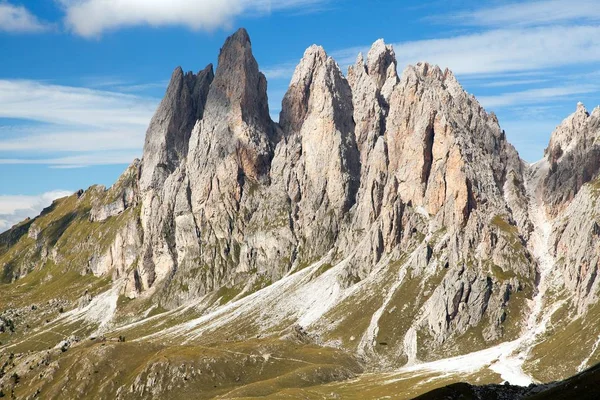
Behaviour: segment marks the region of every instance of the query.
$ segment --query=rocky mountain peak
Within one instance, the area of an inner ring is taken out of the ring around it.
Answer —
[[[259,71],[257,62],[253,55],[250,39],[245,29],[240,29],[226,40],[220,52],[218,66],[208,94],[203,120],[192,135],[189,162],[192,170],[205,167],[216,159],[222,159],[233,155],[244,174],[258,180],[262,179],[267,175],[272,154],[275,128],[269,114],[266,77]]]
[[[337,210],[346,210],[353,204],[358,179],[359,169],[358,154],[354,134],[353,107],[351,90],[337,63],[327,55],[322,47],[313,45],[306,50],[303,57],[295,71],[289,88],[283,100],[280,123],[284,131],[301,149],[303,167],[307,184],[305,196],[315,199],[315,205],[323,204],[323,194],[327,197],[326,207],[330,204]]]
[[[589,121],[590,115],[583,103],[579,102],[577,104],[576,111],[564,120],[562,122],[552,133],[548,148],[546,149],[545,153],[551,163],[557,161],[566,152],[574,148],[579,140],[586,140],[582,136],[588,132],[587,125]]]
[[[305,52],[300,62],[295,70],[287,92],[283,99],[282,106],[282,110],[280,114],[280,124],[285,132],[297,131],[299,128],[308,111],[311,88],[314,75],[317,69],[325,64],[327,60],[327,55],[321,46],[311,45]]]
[[[151,121],[146,134],[143,157],[143,166],[140,181],[140,188],[144,191],[151,188],[159,187],[170,173],[172,173],[179,164],[187,155],[191,133],[196,121],[202,118],[210,85],[214,77],[212,63],[197,74],[190,72],[184,74],[182,67],[177,67],[173,73],[165,95]]]
[[[289,88],[284,97],[280,117],[280,124],[286,133],[299,132],[309,116],[318,117],[322,119],[332,119],[339,132],[346,134],[353,132],[352,111],[352,96],[350,87],[335,60],[327,55],[322,47],[313,45],[306,50],[302,59],[294,72]]]
[[[578,192],[583,184],[591,180],[600,169],[600,143],[598,139],[600,135],[600,109],[595,109],[590,115],[581,101],[577,106],[576,111],[564,120],[553,132],[548,146],[545,151],[545,157],[550,166],[550,170],[545,180],[544,195],[550,214],[554,215],[568,205]]]
[[[406,67],[402,74],[401,79],[410,84],[418,84],[418,82],[426,82],[450,93],[453,97],[468,96],[460,84],[451,70],[447,68],[443,70],[437,65],[432,64],[425,62],[420,62],[414,65],[410,65]]]
[[[388,79],[395,80],[397,81],[397,74],[396,69],[397,65],[395,53],[391,45],[386,45],[383,39],[378,39],[372,46],[368,53],[366,66],[367,72],[376,82],[378,88],[381,89]]]
[[[563,366],[553,358],[559,350],[538,348],[551,334],[570,341],[575,330],[582,350],[568,368],[580,368],[598,346],[598,308],[589,309],[590,323],[572,330],[570,309],[582,316],[588,304],[597,307],[600,223],[597,182],[600,165],[600,107],[589,114],[582,105],[553,134],[547,162],[526,166],[507,139],[494,114],[486,112],[476,99],[465,91],[451,71],[424,62],[406,68],[399,78],[393,48],[380,39],[349,69],[347,78],[323,48],[313,45],[305,51],[283,100],[279,125],[269,119],[266,78],[259,70],[248,34],[243,28],[225,40],[215,74],[211,64],[197,74],[176,69],[147,133],[142,162],[135,161],[110,189],[96,187],[58,201],[33,220],[26,221],[0,237],[0,280],[9,285],[0,289],[0,303],[19,302],[22,310],[33,313],[32,303],[50,297],[36,289],[57,290],[72,295],[65,314],[52,310],[31,323],[45,328],[85,335],[126,336],[154,353],[153,341],[177,348],[180,343],[217,346],[234,344],[236,358],[247,343],[267,360],[293,337],[294,357],[300,341],[312,344],[311,354],[337,349],[374,372],[443,358],[475,352],[474,358],[492,368],[515,367],[519,376],[537,369],[538,361]],[[29,387],[36,388],[40,363],[17,356],[18,370]],[[204,362],[178,376],[184,381],[216,383]],[[131,388],[111,386],[115,398],[138,389],[150,369],[133,366],[141,375],[131,378]],[[249,362],[244,349],[239,376],[250,376],[247,368],[262,368],[262,363]],[[151,393],[158,398],[171,382],[158,377]],[[57,344],[45,341],[40,349],[53,346],[59,357],[65,357]],[[0,338],[22,345],[20,333]],[[174,368],[153,365],[171,378]],[[219,391],[230,384],[219,379]],[[89,319],[84,331],[78,320]],[[545,206],[556,219],[547,218]],[[118,349],[127,349],[119,338]],[[12,287],[14,279],[26,280]],[[565,305],[551,305],[558,298]],[[546,332],[544,320],[553,326]]]
[[[368,53],[366,64],[362,52],[358,55],[355,65],[349,67],[348,78],[352,91],[354,110],[354,118],[356,125],[355,134],[357,143],[361,156],[361,163],[366,163],[369,156],[376,143],[378,137],[382,136],[385,130],[385,122],[389,108],[389,98],[399,79],[397,74],[395,53],[392,46],[386,45],[383,39],[379,39],[372,46]]]
[[[214,83],[211,87],[208,107],[212,107],[213,111],[229,112],[248,123],[258,124],[263,128],[270,123],[266,90],[267,84],[264,76],[259,70],[258,65],[253,55],[250,39],[246,30],[242,28],[231,36],[227,38],[220,52]]]
[[[233,34],[229,37],[227,38],[225,43],[224,48],[229,44],[232,42],[237,42],[245,46],[247,44],[251,44],[250,36],[245,28],[241,27]]]

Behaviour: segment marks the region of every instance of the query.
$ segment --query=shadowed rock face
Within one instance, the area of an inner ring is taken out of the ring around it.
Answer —
[[[187,155],[191,133],[196,121],[202,118],[209,88],[214,76],[211,64],[197,74],[188,71],[186,75],[180,67],[176,68],[172,76],[165,95],[150,123],[146,136],[144,148],[144,166],[140,180],[140,186],[142,190],[160,187],[164,181],[179,165]]]
[[[192,139],[189,157],[190,170],[194,171],[196,166],[203,169],[214,163],[233,155],[238,166],[244,175],[256,180],[267,178],[274,147],[273,139],[275,134],[275,128],[269,116],[267,94],[267,83],[263,74],[259,72],[257,63],[252,54],[251,42],[245,29],[241,29],[227,39],[219,55],[219,64],[206,101],[205,118],[202,119],[202,125]]]

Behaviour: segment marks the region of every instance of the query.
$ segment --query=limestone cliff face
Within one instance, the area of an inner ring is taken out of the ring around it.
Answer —
[[[316,259],[323,255],[333,247],[345,218],[356,201],[360,170],[359,155],[354,134],[353,107],[350,87],[335,61],[320,47],[312,46],[305,53],[292,78],[289,90],[284,97],[280,120],[285,140],[279,147],[274,163],[277,173],[273,178],[287,193],[292,211],[292,224],[296,237],[304,243],[301,247],[301,258]]]
[[[600,143],[598,139],[600,135],[600,107],[595,108],[590,115],[582,103],[578,103],[576,112],[564,120],[553,133],[548,147],[545,151],[545,157],[550,165],[550,171],[545,179],[544,186],[544,200],[551,215],[555,216],[574,199],[582,186],[594,178],[600,169]]]
[[[411,257],[406,263],[416,277],[428,270],[449,269],[429,300],[421,305],[421,317],[413,329],[426,329],[438,344],[486,321],[485,341],[501,337],[506,305],[515,291],[534,284],[536,267],[523,239],[528,233],[527,200],[523,190],[523,164],[501,130],[494,115],[486,113],[472,96],[467,95],[451,73],[425,63],[409,67],[398,78],[394,51],[381,40],[375,42],[365,61],[360,55],[346,79],[335,61],[316,45],[308,48],[296,69],[283,102],[279,125],[269,119],[265,81],[252,54],[249,35],[242,29],[226,40],[213,81],[209,71],[193,82],[208,95],[188,104],[187,116],[197,116],[188,143],[184,143],[191,119],[178,117],[185,128],[179,136],[168,130],[150,129],[148,143],[170,143],[167,138],[177,138],[179,149],[188,149],[186,157],[174,150],[169,170],[153,162],[152,145],[145,150],[141,180],[141,221],[144,241],[138,265],[130,275],[129,296],[158,291],[164,305],[173,306],[224,287],[250,292],[258,281],[275,281],[328,255],[334,264],[345,259],[342,286],[350,286],[366,278],[385,261],[411,251],[424,252],[422,257]],[[179,103],[168,99],[190,98],[176,73],[153,124],[164,114],[179,115],[180,111],[167,112],[169,106],[177,108]],[[159,177],[160,186],[144,185],[144,176]],[[495,276],[499,271],[511,278]]]
[[[600,107],[595,108],[590,115],[582,103],[578,103],[576,111],[562,122],[553,133],[542,163],[547,167],[542,184],[542,193],[548,216],[553,222],[551,238],[552,250],[562,277],[569,290],[574,296],[574,301],[579,315],[584,314],[590,304],[594,304],[598,295],[600,256],[598,242],[600,231],[599,226],[600,204],[598,200],[600,161]]]
[[[209,88],[214,76],[212,65],[208,66],[197,74],[191,72],[185,73],[179,66],[173,73],[165,95],[150,123],[146,136],[142,173],[140,177],[140,188],[145,191],[151,188],[158,188],[175,169],[187,155],[191,132],[197,120],[202,118]]]

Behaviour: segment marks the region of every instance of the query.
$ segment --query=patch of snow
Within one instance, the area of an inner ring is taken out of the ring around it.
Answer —
[[[552,224],[547,217],[544,204],[542,200],[541,183],[547,174],[549,167],[548,161],[544,159],[532,165],[532,174],[526,178],[526,187],[529,200],[529,213],[534,229],[531,235],[530,250],[538,262],[540,277],[536,293],[529,303],[530,311],[525,327],[520,338],[516,341],[517,345],[511,352],[504,354],[489,368],[500,374],[502,378],[512,384],[524,386],[531,384],[534,380],[531,376],[523,371],[523,365],[535,345],[539,342],[538,338],[544,334],[552,316],[564,302],[558,302],[545,312],[544,307],[545,296],[548,290],[553,285],[552,276],[555,260],[551,253],[549,243],[552,228]]]
[[[416,208],[415,206],[415,211],[419,214],[423,216],[428,220],[432,217],[430,215],[427,211],[423,206],[417,206]]]
[[[479,351],[459,356],[439,360],[431,362],[421,363],[417,362],[412,365],[408,365],[398,370],[393,373],[400,375],[408,373],[431,372],[436,372],[449,374],[466,373],[474,373],[488,367],[499,360],[505,354],[513,352],[519,345],[517,340],[512,342],[507,342]],[[393,378],[390,382],[394,382]]]
[[[166,311],[163,313],[157,314],[149,317],[148,314],[155,307],[151,307],[143,314],[145,314],[143,318],[139,320],[132,322],[124,324],[118,326],[113,328],[113,332],[117,332],[126,330],[134,328],[142,325],[154,320],[164,319],[166,316],[177,315],[183,314],[186,311],[194,307],[206,297],[202,297],[199,301],[184,305],[174,309]]]
[[[540,279],[535,296],[529,303],[530,313],[520,337],[513,341],[504,343],[479,351],[459,356],[426,363],[421,363],[416,360],[416,332],[413,327],[406,334],[404,340],[405,353],[409,356],[409,363],[394,373],[400,375],[408,373],[427,372],[438,372],[444,374],[451,374],[472,373],[488,368],[497,373],[505,380],[515,385],[527,386],[533,382],[533,378],[523,371],[523,365],[538,340],[545,332],[552,316],[562,305],[563,301],[555,303],[550,309],[544,310],[545,296],[548,290],[554,284],[553,280],[554,258],[550,251],[549,240],[552,229],[552,223],[547,219],[543,203],[541,199],[540,182],[546,176],[549,166],[545,159],[531,165],[533,171],[532,175],[526,182],[530,202],[529,207],[529,212],[534,228],[531,239],[531,251],[538,261],[540,275]],[[600,346],[600,336],[595,347]]]
[[[252,318],[253,323],[259,324],[262,332],[288,319],[294,321],[305,327],[313,323],[319,319],[346,295],[338,280],[338,275],[348,261],[346,259],[319,276],[314,276],[318,269],[324,264],[331,261],[333,253],[331,252],[322,259],[308,267],[288,275],[269,286],[245,297],[222,306],[200,317],[153,334],[140,340],[168,336],[187,336],[187,342],[201,336],[206,332],[213,331],[236,320]]]

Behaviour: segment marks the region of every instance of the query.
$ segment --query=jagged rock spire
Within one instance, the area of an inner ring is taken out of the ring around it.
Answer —
[[[358,185],[360,167],[354,132],[353,110],[351,89],[336,62],[326,54],[322,47],[313,45],[307,49],[294,74],[289,88],[283,100],[280,122],[286,136],[296,135],[301,144],[305,176],[301,178],[307,181],[304,190],[309,192],[308,197],[315,197],[315,204],[320,204],[325,194],[333,209],[348,210],[355,200],[355,196]]]
[[[252,53],[252,47],[247,31],[242,28],[227,39],[219,54],[219,63],[207,98],[203,123],[193,135],[190,151],[189,164],[193,168],[203,168],[215,161],[234,154],[244,175],[260,180],[268,174],[269,166],[273,151],[274,126],[269,115],[266,77],[258,70],[258,65]]]
[[[270,120],[268,108],[266,78],[259,71],[258,65],[253,55],[250,38],[246,30],[241,28],[227,39],[221,50],[214,82],[211,88],[207,108],[213,113],[217,107],[225,106],[225,110],[233,113],[247,123],[256,125],[267,130]]]
[[[555,162],[566,152],[575,146],[579,140],[585,139],[584,135],[587,133],[587,126],[590,115],[582,102],[577,103],[576,111],[564,120],[557,127],[552,134],[548,147],[545,151],[545,155],[548,157],[550,162]]]
[[[385,44],[383,40],[379,39],[372,46],[368,53],[366,64],[361,53],[357,58],[355,65],[350,67],[348,73],[348,80],[352,89],[354,112],[354,119],[356,123],[356,129],[355,133],[358,147],[361,155],[361,163],[365,164],[371,151],[375,145],[377,138],[385,132],[385,120],[389,107],[388,100],[393,89],[398,82],[396,67],[396,57],[392,46]]]
[[[550,166],[550,170],[544,182],[544,198],[549,214],[554,215],[566,207],[579,191],[582,185],[591,180],[600,171],[600,144],[598,140],[600,136],[600,109],[595,109],[590,115],[583,104],[579,101],[575,112],[565,119],[553,132],[548,146],[545,152],[545,157]]]
[[[396,83],[398,79],[397,74],[397,65],[396,56],[392,46],[390,45],[386,45],[383,39],[378,39],[372,46],[368,53],[366,66],[368,74],[375,80],[377,87],[381,90],[385,84],[389,81],[388,85]]]
[[[196,74],[189,72],[185,75],[181,67],[176,68],[173,73],[165,95],[153,117],[147,131],[144,148],[142,170],[139,187],[143,190],[160,187],[168,175],[174,171],[181,161],[187,154],[191,132],[197,120],[202,118],[209,88],[214,76],[212,64],[209,64],[205,69]]]
[[[280,128],[269,119],[265,78],[259,71],[246,30],[240,30],[225,41],[214,80],[211,67],[196,76],[176,69],[166,96],[151,125],[145,150],[142,185],[147,188],[136,202],[136,165],[105,195],[103,190],[88,191],[84,196],[104,196],[107,201],[91,198],[94,235],[56,242],[56,226],[82,223],[79,217],[65,222],[62,205],[54,223],[39,231],[32,224],[31,237],[8,263],[20,263],[24,269],[45,261],[85,266],[96,274],[127,275],[126,295],[146,290],[145,299],[172,308],[191,301],[216,307],[225,297],[214,291],[224,288],[237,294],[238,305],[223,308],[209,318],[207,334],[231,333],[241,340],[256,333],[276,334],[286,324],[301,324],[329,342],[337,343],[378,363],[389,360],[391,366],[416,358],[417,348],[428,359],[445,350],[455,351],[462,334],[470,347],[515,339],[539,277],[531,250],[540,244],[527,238],[526,221],[532,210],[537,214],[537,196],[527,196],[519,157],[507,141],[495,115],[487,113],[458,83],[451,72],[426,63],[408,67],[399,81],[393,49],[377,40],[365,60],[361,55],[345,80],[337,64],[318,46],[309,47],[296,71],[282,108]],[[574,221],[568,229],[554,229],[563,239],[546,243],[557,252],[570,252],[566,269],[580,294],[588,296],[597,277],[597,205],[588,200],[573,204],[572,212],[586,211],[577,218],[558,218],[557,223]],[[596,175],[600,152],[596,144],[579,140],[573,150],[553,163],[547,188],[558,201],[571,198],[586,180]],[[596,138],[600,109],[585,117],[586,132],[573,132],[573,137]],[[286,275],[290,279],[256,296],[243,296]],[[77,201],[77,215],[86,215],[87,201]],[[120,214],[120,224],[100,224]],[[40,244],[50,258],[38,259]],[[99,249],[98,237],[112,245]],[[581,105],[575,119],[587,114]],[[388,346],[372,346],[383,339]],[[174,331],[181,333],[188,329],[182,325]],[[68,236],[81,229],[66,229]],[[89,233],[89,220],[81,226]],[[586,247],[574,245],[584,239]]]

